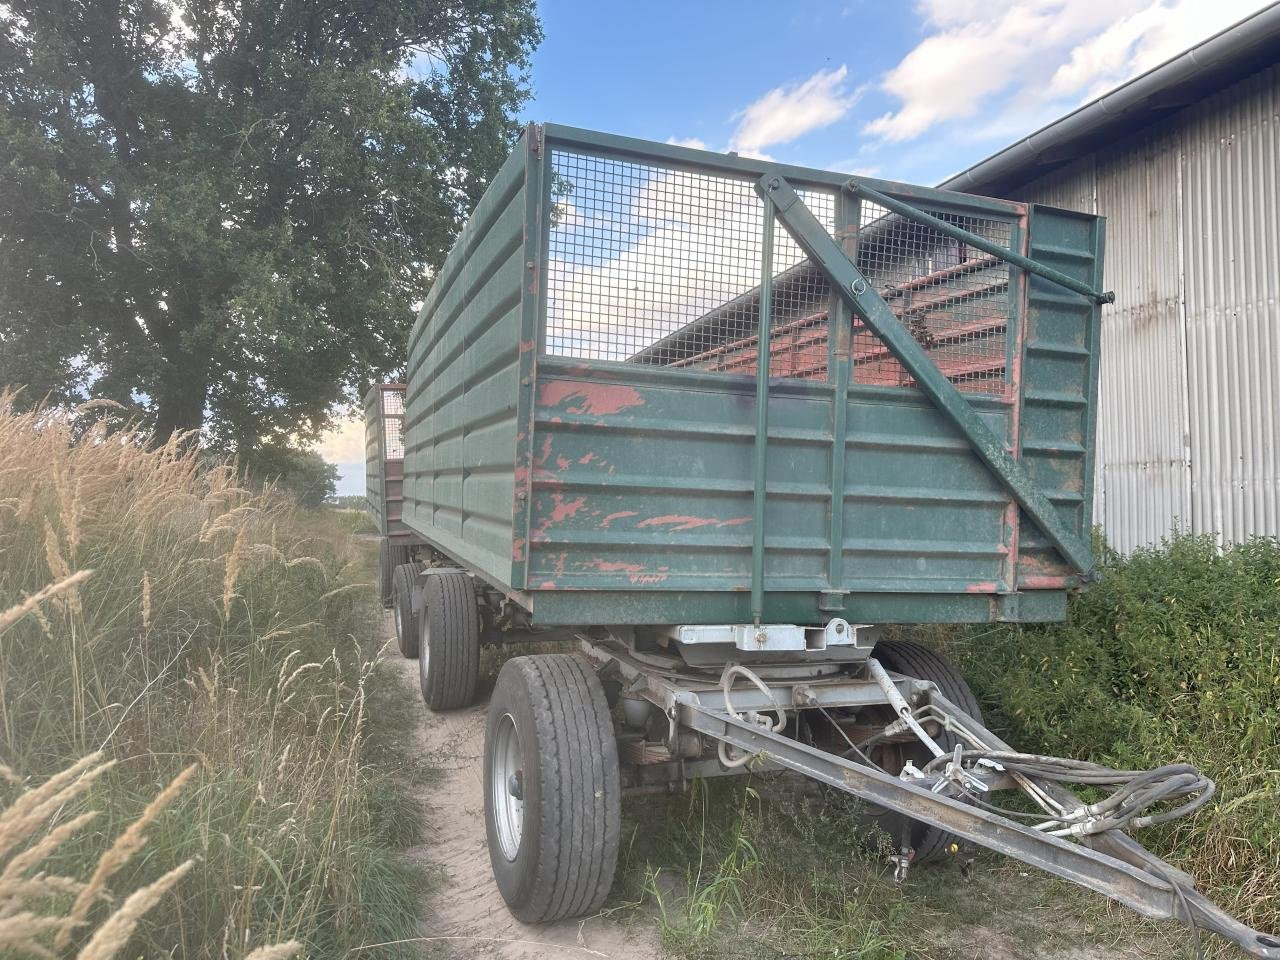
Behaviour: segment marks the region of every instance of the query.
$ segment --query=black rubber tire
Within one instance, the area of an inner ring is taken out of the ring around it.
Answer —
[[[514,916],[526,923],[541,923],[593,913],[601,908],[612,884],[621,836],[621,793],[616,740],[602,683],[584,660],[576,655],[558,654],[515,657],[502,667],[489,705],[486,726],[484,781],[486,831],[492,867],[498,888]],[[523,823],[515,859],[508,860],[495,833],[493,783],[495,732],[506,714],[511,716],[518,732],[523,792]]]
[[[415,567],[413,563],[399,565],[394,571],[392,591],[393,597],[392,603],[393,617],[398,647],[403,656],[411,659],[417,657],[419,652],[419,627],[413,604],[413,588]]]
[[[424,595],[425,609],[418,619],[419,633],[418,651],[420,688],[425,703],[433,710],[456,709],[470,705],[474,699],[478,679],[480,651],[480,616],[471,577],[461,572],[432,573],[425,578]]]
[[[378,580],[380,600],[384,608],[391,609],[393,602],[393,579],[395,571],[398,567],[410,561],[410,550],[408,546],[394,544],[385,537],[380,540],[378,564]]]
[[[945,697],[965,713],[979,722],[983,722],[980,705],[962,676],[948,660],[933,650],[908,641],[880,641],[871,654],[889,671],[934,683]],[[944,830],[884,809],[875,814],[874,821],[889,834],[895,846],[900,842],[904,823],[910,822],[910,841],[915,851],[914,862],[921,863],[939,859],[946,855],[958,838]],[[933,756],[922,744],[911,749],[908,755],[917,767],[924,766]],[[935,737],[940,747],[951,751],[959,741],[953,735],[944,732]]]

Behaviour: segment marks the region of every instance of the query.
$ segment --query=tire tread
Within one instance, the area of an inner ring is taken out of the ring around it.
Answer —
[[[535,716],[540,788],[539,815],[526,811],[526,824],[539,823],[538,854],[527,902],[510,904],[514,913],[525,922],[546,922],[595,912],[602,906],[611,887],[621,829],[621,796],[616,748],[608,706],[601,685],[587,664],[577,655],[524,656],[510,661],[502,670],[518,670]]]
[[[980,705],[967,684],[953,665],[942,655],[928,648],[909,641],[886,641],[876,643],[873,654],[889,670],[934,683],[943,695],[962,711],[981,723],[983,719]],[[916,853],[916,862],[922,862],[937,859],[954,839],[953,835],[939,828],[928,828]],[[953,735],[943,732],[936,739],[940,747],[950,750],[959,742]]]
[[[479,614],[471,581],[465,573],[443,572],[426,577],[424,621],[429,627],[427,642],[431,644],[427,661],[430,668],[426,678],[420,675],[423,697],[432,710],[456,709],[467,706],[474,700],[479,670]]]

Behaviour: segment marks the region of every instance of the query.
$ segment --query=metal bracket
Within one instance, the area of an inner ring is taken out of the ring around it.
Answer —
[[[820,652],[833,647],[865,648],[869,652],[874,644],[863,637],[862,633],[871,629],[868,625],[852,625],[840,618],[833,618],[823,627],[808,627],[786,624],[681,625],[666,629],[662,634],[679,643],[688,645],[715,644],[733,645],[737,650],[745,652]]]

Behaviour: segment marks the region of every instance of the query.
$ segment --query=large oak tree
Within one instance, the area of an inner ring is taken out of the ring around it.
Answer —
[[[214,445],[246,454],[321,430],[332,407],[402,362],[411,310],[516,134],[514,113],[526,98],[529,56],[541,33],[529,0],[9,0],[0,4],[0,383],[23,384],[28,398],[94,395],[115,399],[153,422],[158,435],[200,427]]]

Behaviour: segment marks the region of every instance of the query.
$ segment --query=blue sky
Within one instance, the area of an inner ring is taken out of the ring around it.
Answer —
[[[625,3],[540,0],[545,39],[532,62],[533,98],[521,113],[524,120],[549,121],[651,139],[768,157],[779,161],[932,185],[1269,4],[1270,0],[918,0],[915,4],[866,0],[799,0],[790,4],[752,0]],[[359,422],[343,421],[326,437],[319,450],[342,470],[339,493],[364,493],[363,437]]]

